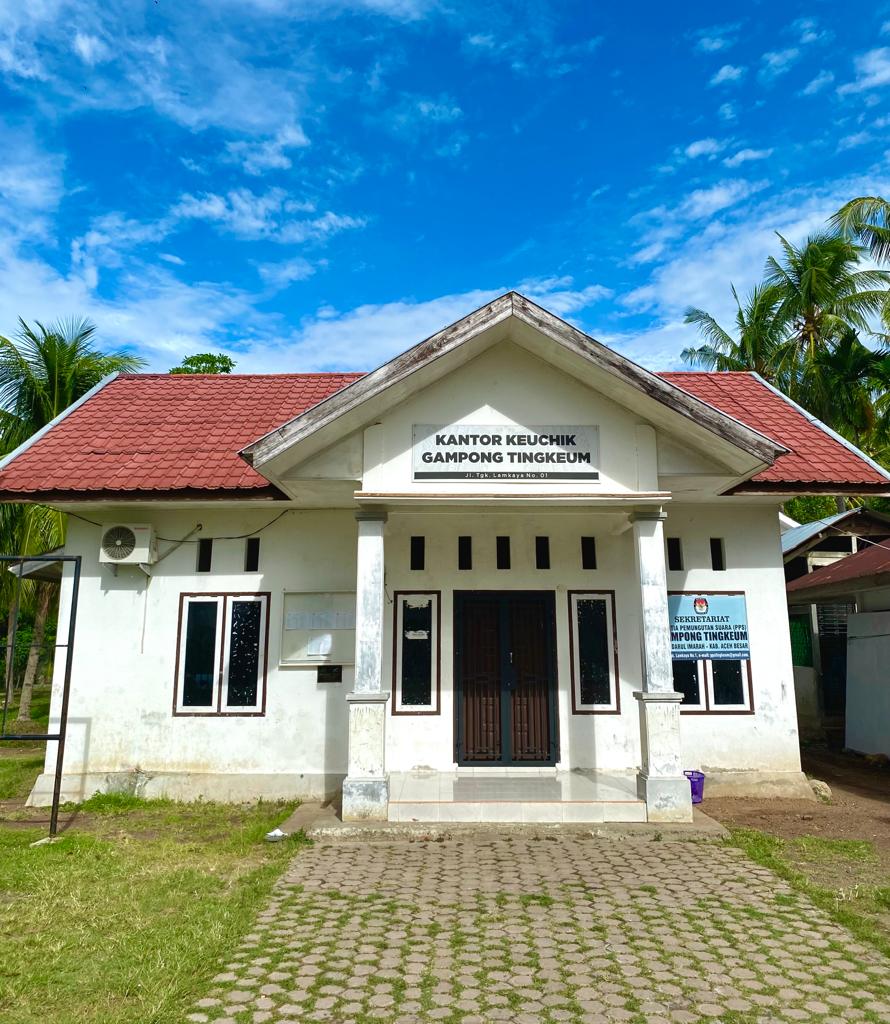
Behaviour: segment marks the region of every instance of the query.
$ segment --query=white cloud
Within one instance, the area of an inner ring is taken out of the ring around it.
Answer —
[[[740,26],[738,22],[731,24],[719,25],[703,28],[691,34],[695,41],[694,49],[698,52],[708,54],[720,52],[730,48],[736,43],[736,35]]]
[[[0,196],[11,212],[48,213],[56,208],[64,192],[63,176],[64,160],[60,155],[48,153],[41,148],[32,132],[26,129],[9,128],[0,128],[0,149],[4,155],[0,163]]]
[[[185,265],[185,260],[174,254],[170,253],[159,253],[158,258],[172,265],[179,266]]]
[[[796,20],[791,26],[792,31],[797,33],[800,45],[810,45],[821,42],[825,42],[833,38],[833,33],[827,30],[821,28],[817,19],[812,17],[804,17]]]
[[[709,219],[715,214],[731,207],[767,187],[767,181],[750,182],[743,179],[728,179],[709,187],[693,190],[672,207],[661,206],[636,215],[631,220],[631,224],[646,226],[641,239],[642,244],[629,258],[629,263],[636,265],[658,261],[663,258],[673,244],[683,237],[690,229],[701,232],[700,221]]]
[[[705,138],[693,142],[686,146],[684,153],[687,158],[694,159],[703,156],[712,157],[718,154],[726,147],[727,143],[713,138]]]
[[[316,267],[305,259],[299,257],[289,260],[260,264],[257,269],[259,274],[263,281],[275,290],[283,289],[295,282],[306,280],[316,273]]]
[[[604,41],[602,36],[585,37],[570,43],[559,42],[554,38],[553,25],[557,19],[550,17],[528,18],[512,35],[508,28],[509,17],[505,16],[500,19],[497,32],[472,32],[464,40],[464,48],[468,55],[503,62],[515,73],[522,75],[532,74],[549,77],[559,77],[570,73],[582,66]]]
[[[841,85],[837,91],[841,95],[861,92],[890,84],[890,48],[884,47],[871,50],[854,58],[856,77],[854,81]]]
[[[696,220],[708,217],[717,212],[733,205],[768,186],[767,181],[751,182],[741,179],[734,179],[721,182],[710,187],[696,190],[689,194],[679,206],[680,217]]]
[[[461,318],[506,291],[507,287],[473,290],[420,301],[406,298],[387,302],[363,304],[346,312],[323,306],[289,337],[273,343],[254,346],[249,353],[239,357],[239,369],[250,372],[298,366],[302,370],[371,369]],[[577,313],[612,293],[598,285],[576,288],[571,276],[526,281],[516,286],[535,301],[562,317]]]
[[[721,105],[718,109],[718,116],[725,121],[731,121],[736,120],[738,116],[736,105],[727,102]]]
[[[91,67],[109,58],[111,52],[106,44],[97,36],[88,33],[76,32],[73,43],[73,48],[82,61]]]
[[[807,96],[811,96],[816,94],[834,81],[835,76],[832,71],[823,70],[818,74],[800,91],[800,95]]]
[[[745,148],[722,161],[725,166],[733,168],[741,165],[746,162],[762,160],[768,158],[773,152],[772,148],[759,150],[750,148]]]
[[[710,80],[709,85],[713,86],[728,83],[738,82],[744,75],[746,71],[746,67],[725,64],[714,74]]]
[[[765,52],[761,58],[761,67],[758,73],[758,78],[764,82],[769,82],[788,72],[801,56],[800,50],[796,47],[778,51]]]
[[[867,194],[886,194],[890,186],[890,179],[878,180],[867,177],[838,180],[820,189],[809,188],[778,194],[737,208],[732,215],[718,218],[667,247],[646,283],[620,299],[629,309],[648,312],[653,323],[636,330],[598,337],[647,366],[664,369],[680,364],[679,355],[682,348],[699,341],[696,331],[682,322],[685,309],[692,305],[707,309],[723,326],[731,326],[734,306],[729,287],[733,282],[742,296],[761,278],[766,256],[777,253],[776,231],[799,245],[808,235],[823,229],[829,217],[851,196]]]
[[[257,177],[270,170],[284,170],[292,167],[292,160],[287,151],[308,146],[309,141],[300,125],[291,124],[282,127],[273,138],[256,141],[243,139],[227,142],[226,149],[228,157],[241,164],[246,173]]]
[[[842,137],[838,143],[838,151],[845,151],[867,143],[872,140],[873,137],[870,132],[864,130]]]
[[[248,240],[266,239],[287,244],[324,240],[341,231],[363,227],[366,219],[327,211],[315,217],[297,216],[313,212],[314,204],[292,199],[282,188],[272,188],[261,195],[240,187],[223,194],[208,192],[183,195],[170,211],[170,216],[176,220],[200,220],[212,223],[240,238]]]

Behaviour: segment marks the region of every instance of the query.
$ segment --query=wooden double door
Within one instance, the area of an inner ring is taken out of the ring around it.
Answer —
[[[463,765],[553,765],[558,760],[557,687],[555,645],[555,605],[553,592],[475,591],[454,593],[455,637],[455,730],[456,762]]]

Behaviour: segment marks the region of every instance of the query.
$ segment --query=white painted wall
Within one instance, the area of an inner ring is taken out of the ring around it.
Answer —
[[[667,572],[668,590],[743,590],[746,594],[753,679],[754,714],[681,715],[684,754],[690,767],[708,770],[800,771],[799,748],[785,583],[776,508],[727,498],[724,505],[669,505],[665,536],[679,536],[683,542],[684,572]],[[719,573],[711,569],[709,538],[723,537],[727,569]]]
[[[499,487],[514,492],[546,488],[548,493],[613,493],[637,490],[636,427],[641,418],[514,344],[504,342],[484,352],[460,371],[458,380],[441,381],[419,392],[366,431],[363,490],[373,492],[439,493],[451,489],[466,494],[491,492]],[[599,426],[600,481],[522,482],[461,481],[457,483],[412,480],[412,429],[414,424],[458,424],[484,423],[518,427],[552,424]],[[643,467],[654,465],[655,452],[642,451]],[[655,485],[654,473],[649,474],[651,485]],[[649,442],[654,448],[654,433]]]
[[[284,590],[355,590],[356,522],[350,512],[329,510],[322,512],[291,511],[261,534],[260,573],[243,573],[244,540],[214,540],[212,573],[195,573],[196,546],[187,542],[154,566],[150,582],[137,567],[110,567],[97,564],[100,529],[76,519],[70,521],[66,552],[83,556],[73,670],[65,772],[225,773],[246,776],[283,773],[279,789],[269,780],[265,791],[317,792],[346,771],[346,721],[344,693],[352,688],[352,667],[345,668],[343,684],[318,684],[314,668],[278,667]],[[176,717],[172,715],[179,595],[183,592],[227,592],[271,592],[267,708],[265,718]],[[268,523],[280,511],[162,511],[156,508],[97,513],[106,522],[152,522],[161,537],[178,539],[203,522],[202,538],[238,535]],[[52,715],[59,714],[61,665],[57,665]],[[55,744],[47,744],[47,772],[55,767]],[[160,554],[173,545],[160,541]]]

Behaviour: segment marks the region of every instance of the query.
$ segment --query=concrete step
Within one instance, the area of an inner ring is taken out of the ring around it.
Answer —
[[[388,818],[389,822],[408,823],[472,823],[591,824],[613,822],[647,822],[645,802],[638,800],[616,801],[442,801],[390,800]]]

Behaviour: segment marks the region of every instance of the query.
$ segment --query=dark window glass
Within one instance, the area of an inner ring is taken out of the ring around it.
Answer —
[[[742,705],[746,704],[744,688],[743,661],[735,660],[716,660],[711,663],[713,682],[713,689],[714,705]]]
[[[342,665],[320,665],[317,669],[317,683],[338,683],[342,682]]]
[[[198,540],[197,559],[197,572],[210,572],[212,559],[212,539],[206,538]]]
[[[667,544],[668,569],[672,571],[683,571],[683,566],[682,546],[680,538],[672,537],[667,537]]]
[[[720,571],[725,570],[725,562],[724,543],[722,538],[711,538],[710,542],[711,562],[713,570]]]
[[[472,570],[472,538],[468,536],[460,536],[458,539],[458,570]]]
[[[510,539],[508,536],[498,536],[496,539],[496,562],[498,570],[509,570],[511,566]]]
[[[577,604],[577,631],[580,700],[583,705],[610,704],[612,698],[610,690],[610,646],[607,628],[606,603],[600,599],[578,599]]]
[[[429,706],[432,702],[432,645],[433,641],[432,626],[433,602],[431,597],[418,596],[405,598],[402,605],[401,658],[401,685],[403,706]]]
[[[698,663],[694,660],[676,660],[672,662],[673,672],[673,681],[674,689],[684,695],[683,704],[702,705],[698,667]]]
[[[229,646],[228,695],[227,706],[232,707],[256,706],[257,701],[260,649],[261,602],[257,601],[243,601],[233,600],[232,605],[231,628]]]
[[[550,569],[550,552],[549,537],[545,536],[537,536],[535,540],[536,568],[543,570]]]
[[[581,539],[581,546],[582,568],[586,570],[594,570],[597,568],[596,545],[596,539],[592,536],[583,536]]]
[[[410,570],[421,571],[425,569],[425,537],[421,536],[412,536],[410,539]]]
[[[250,572],[256,572],[259,568],[260,537],[252,537],[246,539],[245,556],[245,571]]]
[[[213,705],[214,693],[214,670],[216,650],[217,601],[192,601],[187,604],[185,649],[182,690],[182,704],[187,707],[209,707]]]

